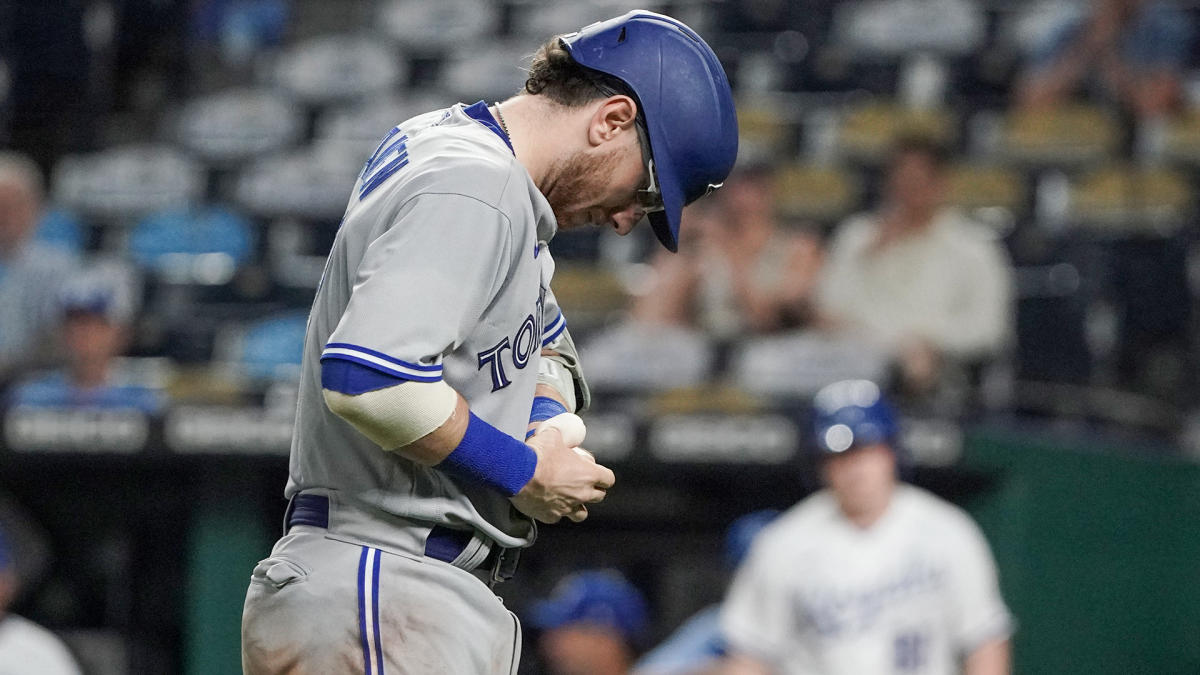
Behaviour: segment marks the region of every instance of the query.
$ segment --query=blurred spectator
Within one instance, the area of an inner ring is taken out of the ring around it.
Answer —
[[[580,571],[558,582],[551,597],[535,605],[532,609],[529,625],[540,632],[538,647],[545,669],[552,675],[621,675],[628,672],[635,656],[636,645],[644,638],[648,621],[646,602],[641,593],[620,574],[614,570]]]
[[[708,668],[715,668],[727,651],[727,645],[720,629],[721,604],[715,604],[702,610],[690,618],[662,643],[643,656],[634,667],[635,675],[683,675],[694,674]],[[748,552],[753,541],[766,525],[780,515],[776,509],[766,509],[743,515],[730,524],[725,535],[725,562],[730,572],[736,570]]]
[[[998,589],[995,567],[986,541],[967,514],[918,488],[897,482],[898,430],[895,418],[875,383],[854,379],[828,385],[814,396],[814,430],[825,488],[800,502],[763,530],[737,574],[724,605],[721,622],[730,646],[727,673],[819,673],[833,675],[899,673],[997,675],[1009,672],[1009,638],[1012,622]]]
[[[900,55],[907,56],[922,50],[941,53],[966,54],[978,48],[984,40],[986,29],[986,18],[978,2],[974,0],[860,0],[853,2],[837,3],[835,33],[841,45],[859,53]]]
[[[817,308],[826,327],[844,329],[863,339],[877,343],[896,358],[905,388],[920,394],[934,389],[948,362],[975,363],[995,356],[1005,347],[1012,329],[1013,272],[1004,250],[985,227],[973,223],[955,209],[943,206],[945,153],[935,142],[910,136],[899,141],[888,170],[883,202],[876,212],[851,217],[835,232],[819,284]]]
[[[762,333],[804,325],[810,313],[809,303],[822,256],[817,238],[805,232],[781,228],[775,211],[774,174],[770,166],[754,165],[737,170],[713,199],[689,207],[686,234],[696,245],[681,248],[679,254],[661,253],[655,258],[653,287],[640,297],[632,312],[639,322],[694,326],[720,338],[733,338],[750,332]]]
[[[162,392],[140,385],[122,382],[118,373],[114,372],[114,360],[124,352],[129,340],[133,307],[129,295],[113,277],[94,271],[69,282],[64,288],[60,304],[62,315],[62,334],[67,362],[65,368],[28,380],[15,388],[11,397],[13,405],[48,408],[135,409],[151,415],[160,412],[166,403]]]
[[[4,533],[0,530],[0,673],[36,673],[40,675],[77,675],[82,672],[67,647],[50,631],[22,617],[7,611],[17,591],[18,583],[13,552],[9,546]]]
[[[48,354],[46,338],[56,325],[58,316],[57,302],[61,279],[74,265],[73,257],[59,249],[31,240],[42,212],[43,186],[42,176],[36,165],[24,155],[0,151],[0,385],[11,379],[17,369],[44,361]]]
[[[1022,106],[1039,107],[1059,104],[1082,88],[1104,99],[1117,101],[1140,118],[1158,117],[1180,104],[1182,73],[1190,53],[1192,27],[1188,14],[1168,3],[1151,0],[1095,0],[1090,12],[1067,21],[1052,32],[1048,41],[1035,51],[1029,69],[1018,85],[1017,100]]]

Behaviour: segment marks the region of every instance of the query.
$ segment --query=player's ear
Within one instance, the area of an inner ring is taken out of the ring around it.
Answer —
[[[631,97],[624,95],[614,95],[600,101],[591,119],[589,130],[589,141],[591,145],[597,146],[620,137],[622,133],[628,132],[632,133],[634,129],[633,125],[637,112],[637,104]]]

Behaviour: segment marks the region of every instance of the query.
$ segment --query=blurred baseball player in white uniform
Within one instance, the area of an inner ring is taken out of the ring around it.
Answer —
[[[535,54],[524,92],[499,104],[460,104],[403,121],[382,140],[356,182],[310,315],[291,456],[285,536],[254,570],[242,617],[243,666],[246,673],[416,673],[473,675],[516,672],[521,627],[488,587],[512,575],[518,551],[536,539],[535,521],[582,520],[615,482],[612,472],[576,450],[583,431],[538,430],[539,423],[586,406],[588,398],[566,323],[549,288],[554,266],[546,244],[558,230],[598,224],[626,234],[644,217],[667,248],[676,249],[681,209],[722,183],[736,157],[737,129],[730,88],[714,52],[689,27],[656,13],[634,12],[549,41]]]
[[[897,424],[877,385],[867,381],[844,381],[824,387],[814,399],[816,442],[824,457],[822,471],[827,487],[799,503],[762,531],[736,576],[723,608],[722,625],[731,652],[724,672],[841,675],[997,675],[1009,673],[1011,617],[999,593],[995,565],[984,537],[967,514],[925,491],[897,481]]]

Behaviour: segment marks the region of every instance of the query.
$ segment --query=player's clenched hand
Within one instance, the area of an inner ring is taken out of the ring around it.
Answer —
[[[612,471],[594,461],[590,456],[567,446],[559,429],[547,426],[527,441],[539,458],[533,477],[511,501],[519,511],[541,522],[554,523],[565,516],[578,523],[587,517],[586,504],[600,502],[606,495],[606,490],[614,485],[615,477]]]

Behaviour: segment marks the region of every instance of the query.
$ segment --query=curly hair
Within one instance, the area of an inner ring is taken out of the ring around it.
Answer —
[[[618,94],[626,95],[637,100],[636,95],[620,79],[578,64],[566,49],[561,39],[556,36],[539,47],[532,60],[523,90],[527,94],[544,96],[558,104],[569,107],[577,107],[595,100]]]

